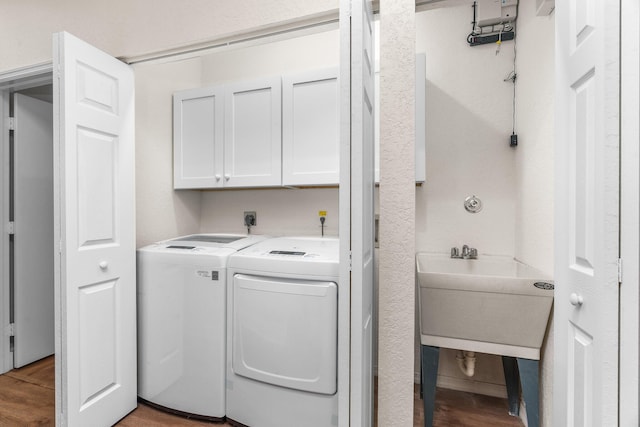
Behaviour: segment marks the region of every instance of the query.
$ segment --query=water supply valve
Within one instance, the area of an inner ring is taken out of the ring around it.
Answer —
[[[467,197],[464,202],[464,206],[467,211],[471,213],[477,213],[481,211],[483,207],[482,202],[481,200],[474,195]]]

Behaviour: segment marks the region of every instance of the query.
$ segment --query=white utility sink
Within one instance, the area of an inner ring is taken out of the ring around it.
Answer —
[[[417,253],[416,258],[416,277],[419,291],[421,344],[426,345],[510,356],[538,360],[553,301],[553,289],[547,289],[553,282],[541,272],[511,258],[494,256],[481,256],[477,259],[453,259],[443,254]]]

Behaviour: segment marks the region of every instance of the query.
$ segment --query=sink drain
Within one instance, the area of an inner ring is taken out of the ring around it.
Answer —
[[[554,284],[546,282],[535,282],[534,285],[537,288],[545,290],[554,290]]]

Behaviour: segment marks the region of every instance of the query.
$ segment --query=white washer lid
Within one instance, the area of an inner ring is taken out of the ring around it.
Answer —
[[[139,249],[137,251],[174,252],[205,252],[210,253],[221,252],[226,253],[230,250],[234,252],[245,248],[269,238],[268,236],[217,233],[215,234],[197,234],[178,237],[158,242]]]
[[[337,277],[339,273],[339,239],[334,237],[281,237],[266,240],[245,249],[233,255],[229,259],[228,267],[247,270],[279,273]]]

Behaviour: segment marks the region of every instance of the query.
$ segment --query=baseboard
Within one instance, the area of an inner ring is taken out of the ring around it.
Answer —
[[[443,388],[467,392],[485,395],[502,398],[507,398],[506,386],[502,384],[497,384],[477,381],[441,375],[437,375],[437,386]],[[414,372],[414,383],[420,384],[420,372]]]
[[[528,427],[528,422],[526,410],[526,406],[524,400],[521,400],[520,402],[519,417],[523,423],[524,427]]]

